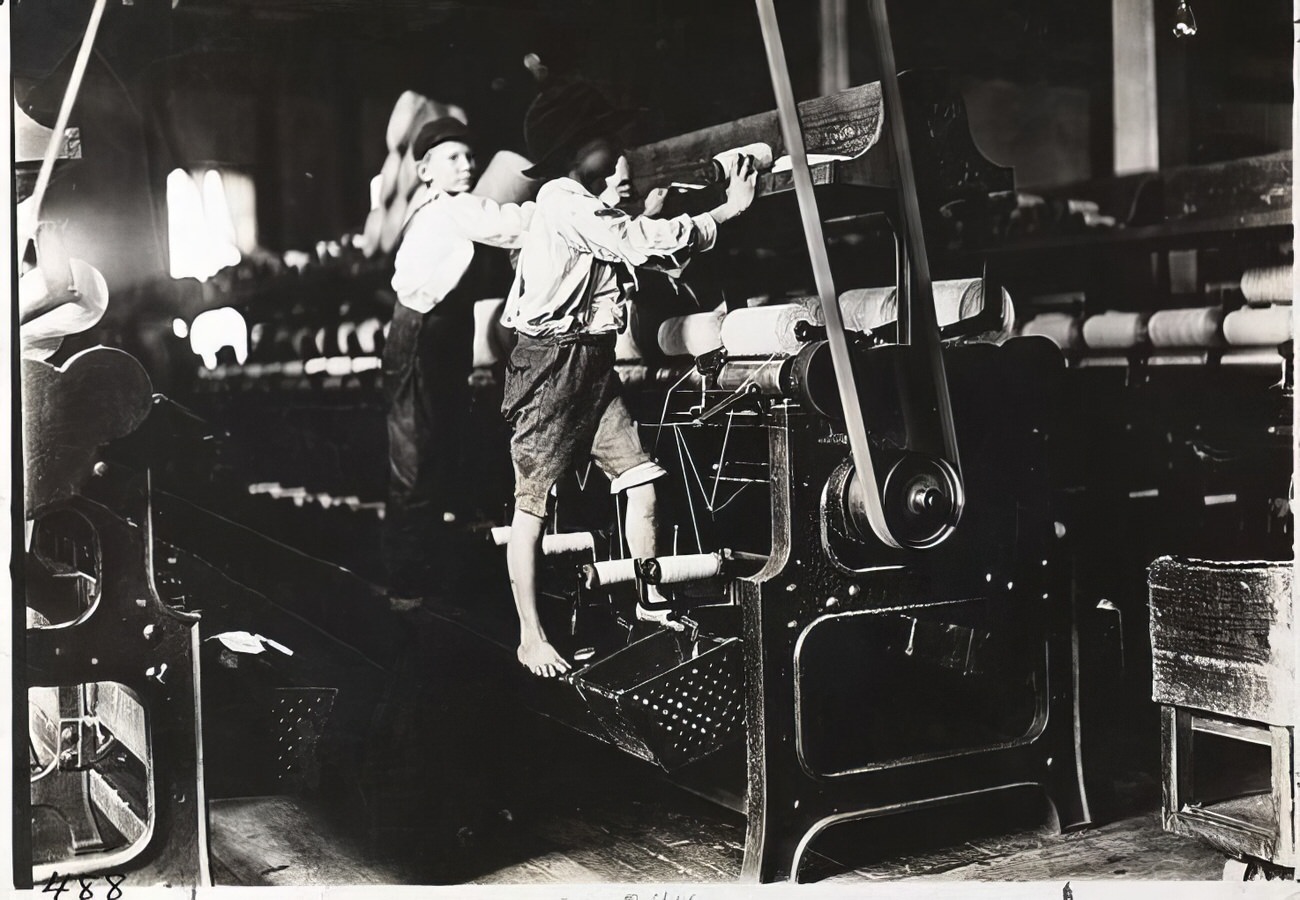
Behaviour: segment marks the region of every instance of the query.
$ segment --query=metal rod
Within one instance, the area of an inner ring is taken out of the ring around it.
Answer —
[[[807,245],[822,309],[853,462],[864,489],[868,522],[878,538],[891,547],[899,547],[886,522],[855,380],[846,336],[835,290],[796,105],[789,76],[780,32],[772,0],[755,0],[783,136],[790,159],[794,185]]]
[[[106,4],[107,0],[96,0],[66,89],[61,104],[53,131],[48,142],[32,195],[33,216],[39,217],[40,208],[51,177],[54,163],[61,145],[65,139],[65,131],[70,114],[79,92],[80,86]]]

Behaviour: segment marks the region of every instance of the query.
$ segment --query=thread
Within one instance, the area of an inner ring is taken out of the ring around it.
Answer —
[[[352,355],[358,351],[354,349],[352,339],[357,329],[357,323],[345,320],[339,324],[336,334],[336,348],[338,353],[342,355]],[[256,341],[250,341],[252,349],[256,349]],[[256,330],[256,324],[253,329]]]
[[[617,559],[587,564],[582,567],[584,585],[588,589],[595,589],[633,581],[636,577],[636,559]]]
[[[1294,286],[1293,266],[1275,266],[1247,269],[1242,275],[1240,289],[1247,301],[1252,304],[1281,303],[1291,304],[1293,296]]]
[[[377,338],[383,326],[379,318],[371,318],[365,320],[358,325],[356,331],[356,339],[362,354],[374,354],[377,349]]]
[[[1082,336],[1088,347],[1094,349],[1129,349],[1148,342],[1147,316],[1143,313],[1108,311],[1083,321]]]
[[[896,319],[897,300],[895,286],[851,289],[840,294],[839,301],[842,319],[846,330],[865,332]]]
[[[842,318],[846,329],[865,332],[895,321],[897,317],[897,288],[893,286],[846,290],[839,297]],[[975,316],[984,310],[983,281],[979,278],[937,281],[933,283],[933,294],[938,325],[945,327]],[[1010,333],[1012,322],[1010,295],[1003,289],[1004,331]]]
[[[547,534],[542,537],[541,553],[547,556],[586,551],[595,551],[595,536],[590,532],[574,532],[576,533]],[[497,526],[490,529],[490,536],[495,545],[502,546],[508,544],[512,531],[511,526]]]
[[[1223,314],[1219,307],[1204,307],[1160,311],[1151,316],[1148,325],[1148,331],[1151,343],[1157,347],[1205,347],[1218,343]]]
[[[723,559],[719,553],[708,553],[658,557],[639,561],[638,568],[643,579],[649,584],[672,584],[705,579],[719,575],[723,568]]]
[[[579,532],[577,533],[555,534],[544,535],[542,542],[542,555],[556,555],[577,552],[593,552],[595,548],[595,536],[589,532]]]
[[[1022,335],[1033,335],[1047,337],[1057,344],[1063,350],[1072,350],[1082,345],[1082,331],[1079,321],[1076,317],[1066,313],[1045,313],[1036,316],[1026,322],[1021,331]]]
[[[1242,308],[1227,315],[1223,322],[1223,334],[1228,344],[1235,346],[1276,346],[1291,339],[1293,332],[1291,306],[1276,305],[1262,308]]]
[[[751,357],[777,355],[792,355],[805,345],[796,337],[796,329],[800,321],[815,326],[822,325],[822,316],[799,302],[735,310],[724,316],[720,329],[721,343],[731,357]]]
[[[824,312],[821,305],[819,296],[804,296],[785,299],[784,303],[793,303],[802,306],[810,317],[812,322],[817,325],[824,325],[825,321]]]
[[[658,345],[666,356],[701,356],[722,346],[721,330],[724,311],[712,311],[668,318],[658,328]]]

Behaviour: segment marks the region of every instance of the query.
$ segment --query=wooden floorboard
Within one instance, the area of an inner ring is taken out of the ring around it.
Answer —
[[[731,883],[740,875],[744,824],[734,814],[699,804],[698,800],[661,783],[659,798],[630,801],[610,792],[603,800],[570,807],[560,802],[551,813],[532,811],[463,847],[444,846],[433,852],[457,856],[458,881],[485,885],[587,883]],[[904,852],[863,865],[853,865],[852,841],[841,842],[834,859],[818,854],[805,869],[804,880],[836,885],[902,881],[1047,881],[1113,879],[1179,881],[1220,879],[1225,857],[1204,842],[1162,832],[1157,814],[1149,812],[1086,831],[1061,836],[1044,827],[981,837],[913,853]],[[308,806],[289,797],[212,801],[212,868],[217,884],[261,885],[430,884],[411,868],[374,860],[358,843],[323,823]]]
[[[825,883],[852,883],[907,880],[936,881],[1047,881],[1101,879],[1192,881],[1221,879],[1225,857],[1203,842],[1163,832],[1156,813],[1131,817],[1095,829],[1063,835],[1041,829],[982,839],[921,854],[910,854],[826,877]]]
[[[402,884],[404,874],[400,869],[368,858],[361,848],[323,824],[321,817],[297,800],[287,797],[260,797],[256,798],[215,800],[209,804],[210,844],[213,878],[220,884],[275,886],[366,884]]]

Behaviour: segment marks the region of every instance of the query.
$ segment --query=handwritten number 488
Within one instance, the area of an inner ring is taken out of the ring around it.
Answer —
[[[60,876],[57,872],[53,872],[42,889],[42,893],[54,893],[54,900],[61,900],[62,893],[72,890],[68,885],[71,876]],[[110,874],[102,876],[108,887],[108,891],[101,896],[103,900],[119,900],[122,895],[121,884],[125,881],[125,876],[120,874]],[[94,889],[97,878],[84,879],[78,877],[77,882],[80,888],[76,900],[94,900],[97,896]]]

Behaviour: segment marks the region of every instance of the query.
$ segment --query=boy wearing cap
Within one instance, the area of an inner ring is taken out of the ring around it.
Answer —
[[[625,320],[636,266],[679,271],[692,254],[712,248],[719,224],[745,211],[754,197],[755,171],[751,160],[738,156],[728,174],[727,200],[709,213],[663,220],[643,216],[634,218],[614,206],[625,192],[626,164],[615,136],[632,114],[615,109],[591,86],[578,80],[545,90],[532,105],[525,118],[525,141],[536,164],[525,175],[548,179],[539,191],[534,214],[524,235],[516,274],[501,321],[518,332],[518,342],[507,366],[503,411],[513,426],[511,453],[516,475],[515,508],[506,556],[520,624],[519,661],[534,674],[553,678],[571,667],[548,641],[537,616],[536,573],[548,496],[554,483],[580,458],[590,454],[611,481],[611,493],[627,493],[627,541],[633,557],[656,556],[655,479],[666,473],[645,452],[614,372],[614,341]],[[638,617],[667,623],[663,616],[638,607]]]
[[[401,612],[416,608],[433,583],[446,584],[453,557],[445,545],[446,522],[455,516],[460,427],[469,406],[468,380],[472,370],[473,308],[476,300],[504,294],[509,276],[493,267],[488,253],[478,252],[475,242],[501,248],[517,248],[533,204],[503,204],[469,194],[475,170],[471,133],[461,120],[447,116],[422,125],[411,145],[423,196],[411,205],[395,257],[392,286],[398,297],[383,354],[383,381],[388,407],[390,482],[384,522],[383,549],[391,608]]]

